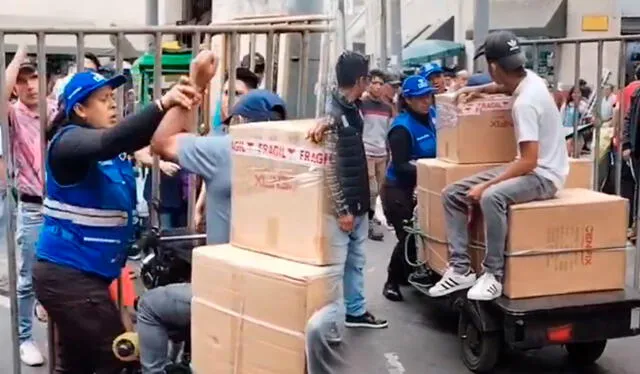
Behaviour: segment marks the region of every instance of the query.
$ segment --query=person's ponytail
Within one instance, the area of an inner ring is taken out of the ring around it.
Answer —
[[[64,126],[69,123],[69,121],[66,115],[64,106],[61,102],[58,108],[57,113],[51,122],[51,123],[46,132],[46,138],[47,142],[51,141],[54,135]]]

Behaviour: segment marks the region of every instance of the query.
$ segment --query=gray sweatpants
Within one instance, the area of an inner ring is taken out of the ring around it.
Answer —
[[[507,224],[507,212],[510,205],[538,200],[550,199],[555,196],[557,189],[551,181],[536,174],[532,173],[507,180],[487,188],[482,195],[479,204],[485,224],[485,236],[487,249],[483,265],[484,270],[498,277],[502,277],[504,272],[504,254],[508,229]],[[447,186],[442,193],[447,233],[450,250],[450,265],[456,273],[465,274],[469,271],[471,261],[468,251],[469,238],[468,229],[468,221],[469,207],[471,203],[467,196],[467,192],[474,186],[493,179],[504,171],[507,166],[501,166],[477,174]]]

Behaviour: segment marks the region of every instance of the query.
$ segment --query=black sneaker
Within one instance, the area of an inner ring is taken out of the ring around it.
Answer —
[[[435,283],[432,276],[429,272],[425,271],[417,271],[413,273],[408,277],[408,282],[415,287],[428,288],[434,285]]]
[[[389,300],[392,301],[398,302],[403,301],[403,297],[398,285],[394,283],[388,282],[386,282],[383,289],[383,296]]]
[[[370,328],[377,329],[384,328],[388,327],[388,322],[385,320],[378,320],[370,313],[366,311],[363,315],[359,316],[355,316],[347,315],[346,317],[345,326],[351,328]]]

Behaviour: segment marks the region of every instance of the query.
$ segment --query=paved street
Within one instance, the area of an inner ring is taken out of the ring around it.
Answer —
[[[369,297],[370,310],[380,317],[389,318],[390,326],[387,330],[351,331],[345,341],[354,352],[349,360],[358,364],[350,373],[360,373],[455,374],[468,372],[459,359],[458,339],[455,334],[457,319],[444,310],[439,310],[427,304],[422,296],[408,289],[404,292],[406,300],[404,303],[392,303],[383,298],[380,292],[385,276],[386,265],[393,242],[389,231],[385,243],[370,243],[368,247],[369,263],[367,270],[367,293]],[[568,374],[573,373],[602,374],[626,374],[637,373],[640,365],[640,337],[610,342],[603,356],[593,370],[581,372],[567,367],[562,348],[555,347],[533,352],[512,354],[499,366],[498,374],[516,373],[523,374]],[[10,347],[9,314],[6,306],[0,306],[0,347]],[[0,354],[0,373],[11,373],[10,349],[1,349]],[[45,328],[39,325],[36,332],[40,346],[45,349]],[[23,374],[37,374],[46,373],[45,369],[24,369]],[[8,301],[4,297],[0,303],[6,305]]]

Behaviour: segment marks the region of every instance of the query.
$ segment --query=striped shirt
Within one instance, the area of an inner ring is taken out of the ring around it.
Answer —
[[[15,174],[16,186],[20,194],[35,196],[42,196],[43,191],[42,168],[42,152],[40,122],[39,113],[30,109],[18,100],[16,102],[9,105],[9,118],[12,153],[15,170]],[[48,104],[48,118],[52,120],[55,115],[55,103],[51,100]]]

